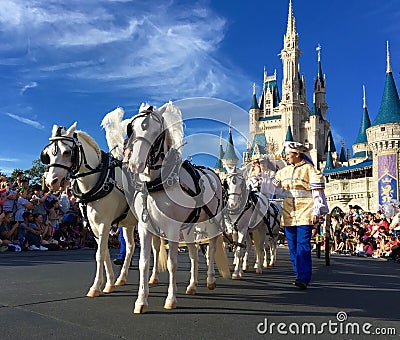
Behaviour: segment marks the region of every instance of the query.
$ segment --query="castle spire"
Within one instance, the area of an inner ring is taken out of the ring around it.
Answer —
[[[295,32],[296,31],[295,26],[295,20],[293,12],[293,9],[292,0],[290,0],[289,5],[288,20],[287,27],[287,31],[286,35],[288,36]]]
[[[387,40],[387,69],[386,73],[391,73],[392,71],[390,63],[390,54],[389,47],[389,43]]]
[[[363,111],[361,123],[358,136],[355,142],[355,144],[363,143],[367,143],[367,138],[366,131],[371,125],[371,123],[366,103],[366,94],[365,87],[363,84]]]
[[[253,83],[253,91],[252,104],[250,108],[251,109],[257,109],[258,111],[259,107],[256,96],[256,85],[257,84]]]
[[[390,63],[389,45],[387,41],[387,63],[386,80],[384,90],[380,108],[378,113],[372,125],[374,126],[383,124],[392,123],[400,123],[400,101],[391,68]]]

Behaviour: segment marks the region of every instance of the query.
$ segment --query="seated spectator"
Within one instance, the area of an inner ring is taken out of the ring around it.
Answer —
[[[17,243],[18,245],[18,230],[19,222],[13,221],[11,219],[11,212],[9,211],[7,212],[3,212],[0,216],[0,239],[2,240],[2,244],[3,246],[8,245],[13,243]]]
[[[371,238],[367,237],[364,236],[362,240],[362,241],[364,245],[363,249],[365,258],[366,257],[372,257],[374,250],[374,248],[371,241]]]
[[[39,250],[44,251],[48,250],[47,248],[41,245],[41,230],[37,227],[33,221],[33,214],[27,211],[23,213],[23,218],[24,220],[22,224],[21,222],[20,229],[24,232],[24,236],[26,243],[27,241],[27,249],[32,250]]]
[[[18,190],[19,194],[19,195],[16,201],[15,221],[21,222],[19,223],[21,224],[24,220],[23,215],[25,211],[34,209],[34,205],[29,201],[28,196],[29,195],[28,191],[22,188]]]
[[[65,250],[69,249],[73,249],[74,243],[68,231],[69,224],[65,222],[63,224],[63,222],[59,224],[59,228],[55,231],[54,235],[54,239],[57,240],[60,247]]]
[[[49,202],[48,218],[47,218],[51,225],[53,229],[53,231],[57,231],[59,227],[60,216],[58,211],[59,205],[58,199],[54,198]]]
[[[58,242],[53,239],[53,230],[51,226],[49,220],[44,223],[43,222],[43,216],[40,214],[33,214],[34,218],[34,222],[36,226],[36,228],[40,230],[41,232],[41,241],[40,241],[43,246],[46,246],[53,243],[58,244],[56,243]]]

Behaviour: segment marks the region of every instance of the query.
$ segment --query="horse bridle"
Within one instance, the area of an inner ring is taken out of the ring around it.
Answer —
[[[231,196],[236,196],[240,199],[241,196],[245,198],[244,203],[245,204],[239,204],[239,207],[235,209],[231,209],[227,208],[229,212],[239,211],[239,210],[243,209],[247,202],[247,194],[246,183],[245,179],[243,175],[238,173],[232,173],[227,175],[227,181],[229,179],[228,178],[232,178],[232,184],[236,185],[236,181],[240,180],[241,182],[240,187],[240,191],[238,192],[230,192],[229,189],[227,195],[229,200],[230,195]],[[242,194],[245,193],[244,195]]]
[[[58,167],[67,170],[73,180],[74,178],[83,177],[101,171],[101,161],[98,168],[93,168],[88,164],[84,150],[81,144],[77,138],[77,134],[74,132],[73,137],[61,136],[61,129],[64,127],[59,127],[57,131],[56,136],[49,138],[50,142],[43,150],[40,157],[43,164],[47,165],[47,169],[54,167]],[[71,166],[66,165],[58,163],[50,163],[50,159],[49,155],[45,153],[45,150],[54,144],[52,153],[54,156],[57,155],[59,148],[58,144],[59,142],[71,148]],[[79,174],[77,174],[83,163],[87,169],[91,170],[90,172]],[[65,142],[71,142],[73,146],[71,146]]]
[[[159,115],[157,111],[154,111],[152,105],[149,108],[141,112],[131,120],[127,127],[128,140],[125,146],[124,145],[124,150],[129,149],[129,158],[132,151],[134,143],[139,142],[143,142],[149,145],[150,147],[146,160],[146,167],[151,170],[156,170],[160,169],[163,165],[156,165],[161,158],[162,161],[165,157],[164,145],[165,139],[165,134],[164,119]],[[144,137],[139,136],[135,136],[133,128],[134,121],[139,118],[145,118],[141,124],[141,127],[144,131],[148,129],[150,117],[160,124],[160,131],[156,139],[152,143]]]

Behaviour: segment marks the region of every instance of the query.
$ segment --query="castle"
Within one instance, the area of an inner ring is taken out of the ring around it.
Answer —
[[[284,166],[282,159],[282,142],[287,141],[300,141],[308,147],[311,160],[323,173],[326,179],[326,194],[330,210],[338,209],[348,211],[348,206],[352,205],[367,211],[377,211],[381,205],[393,199],[398,199],[399,180],[400,124],[400,102],[390,64],[389,46],[387,46],[387,64],[386,81],[380,109],[376,119],[371,123],[366,103],[365,88],[359,133],[352,147],[353,156],[346,152],[343,141],[340,153],[336,150],[330,127],[330,123],[327,117],[328,105],[326,101],[327,81],[322,71],[321,48],[317,46],[318,70],[314,83],[312,106],[308,104],[306,96],[306,83],[304,75],[300,75],[298,34],[296,30],[292,1],[290,0],[286,33],[284,37],[284,44],[281,54],[283,73],[281,96],[279,90],[276,72],[269,76],[264,68],[264,80],[261,95],[257,98],[257,87],[253,84],[253,93],[249,115],[249,132],[251,143],[242,158],[245,164],[255,159],[267,156],[278,168]],[[222,161],[232,165],[237,164],[238,160],[234,150],[231,131],[230,129],[226,151],[224,152],[221,138],[218,159],[214,168],[223,178],[225,172]]]

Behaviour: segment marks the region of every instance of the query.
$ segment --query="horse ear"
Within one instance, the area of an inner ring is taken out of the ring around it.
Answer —
[[[245,166],[241,168],[240,169],[242,173],[244,178],[247,178],[248,176],[249,170],[250,172],[251,166],[252,164],[250,163]]]
[[[66,135],[69,136],[70,136],[75,132],[76,128],[77,122],[74,122],[71,126],[66,132]]]
[[[57,130],[58,130],[58,126],[57,125],[53,125],[51,136],[53,137],[56,136]]]

